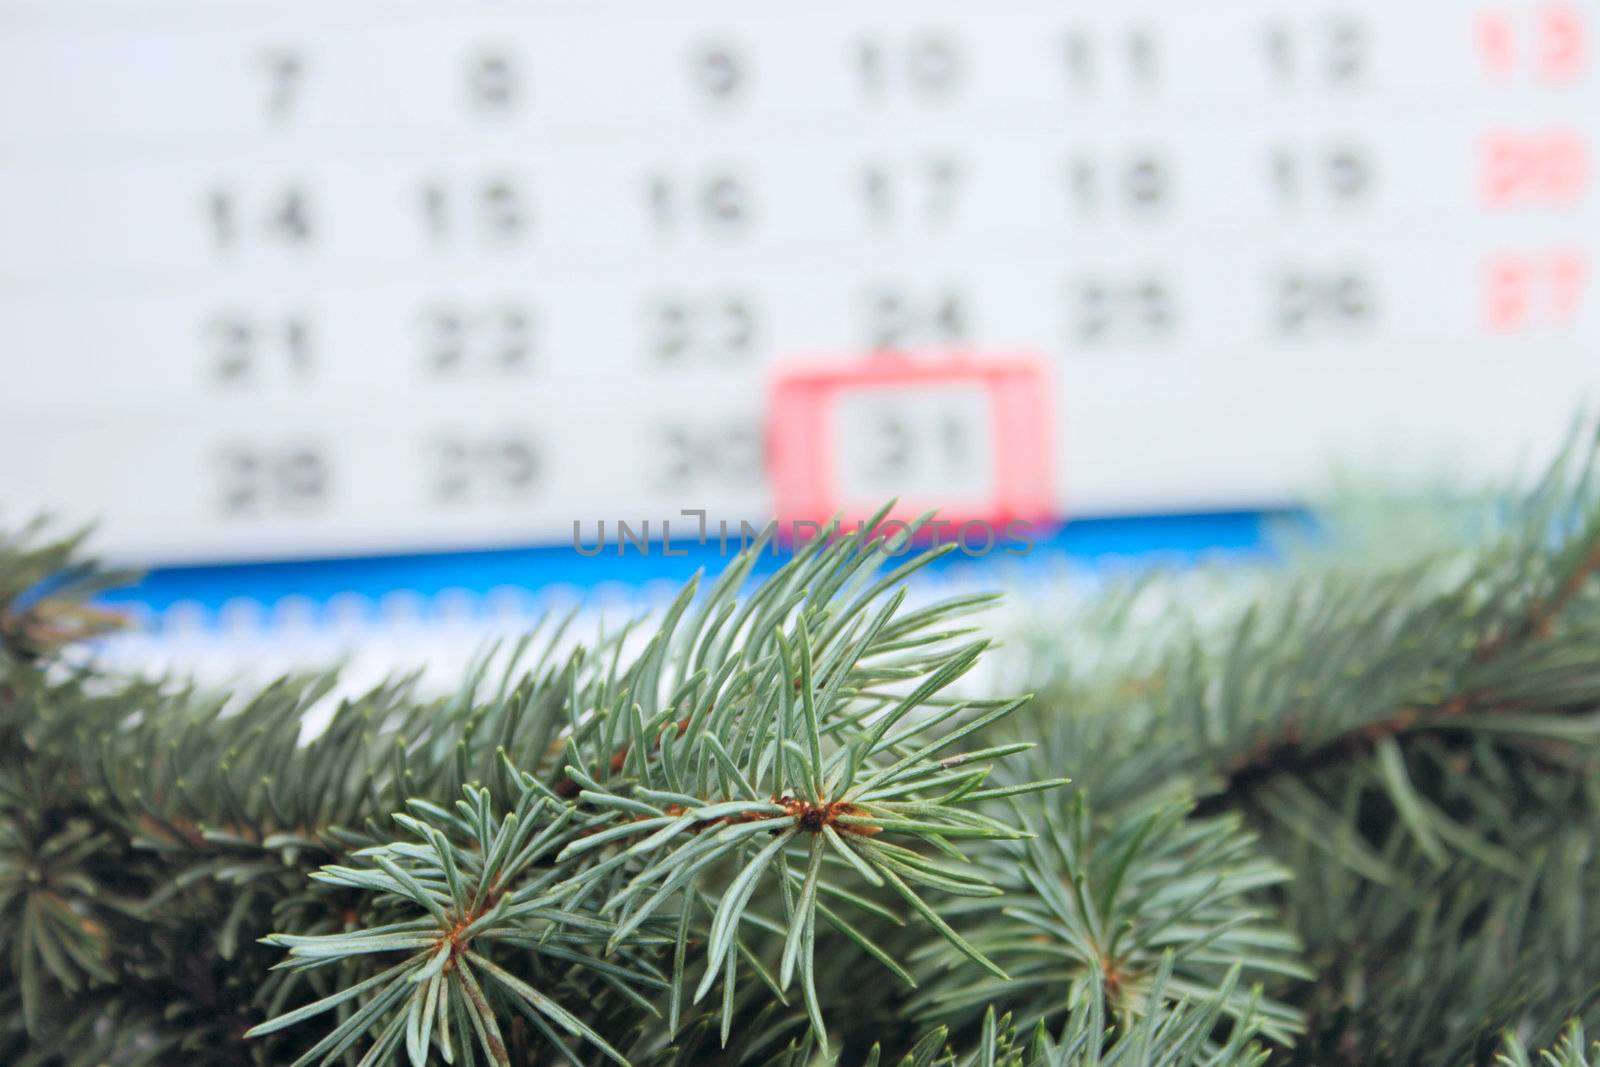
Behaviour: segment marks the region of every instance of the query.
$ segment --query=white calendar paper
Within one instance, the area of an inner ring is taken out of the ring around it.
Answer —
[[[1332,456],[1381,468],[1446,466],[1466,478],[1496,475],[1553,444],[1600,380],[1600,222],[1593,181],[1600,124],[1600,10],[1591,3],[1024,2],[731,3],[295,0],[0,0],[0,507],[102,517],[102,545],[137,561],[268,558],[566,540],[576,519],[676,515],[686,507],[759,520],[773,507],[763,458],[769,384],[782,367],[887,349],[1033,350],[1049,369],[1054,500],[1061,515],[1271,505],[1317,483]],[[922,455],[912,480],[966,492],[972,457]],[[875,491],[895,476],[851,467],[841,484]],[[907,395],[908,419],[938,400]]]

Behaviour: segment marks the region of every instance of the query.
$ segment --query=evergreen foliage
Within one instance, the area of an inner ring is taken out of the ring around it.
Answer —
[[[1600,988],[1600,778],[1594,775],[1600,720],[1600,504],[1593,442],[1582,440],[1527,493],[1472,513],[1478,520],[1375,540],[1330,518],[1318,543],[1214,587],[1193,576],[1143,582],[1035,621],[997,661],[979,624],[985,596],[909,605],[904,583],[931,558],[862,534],[812,542],[770,578],[753,582],[748,554],[704,590],[692,583],[664,615],[575,648],[560,619],[478,662],[453,694],[430,696],[410,676],[337,700],[332,675],[287,678],[247,694],[112,674],[96,663],[91,639],[113,624],[92,599],[115,580],[37,525],[0,538],[0,1063],[47,1067],[107,1064],[881,1064],[1037,1067],[1290,1063],[1589,1064]]]

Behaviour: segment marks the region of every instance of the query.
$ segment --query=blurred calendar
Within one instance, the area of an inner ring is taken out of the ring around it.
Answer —
[[[786,376],[841,362],[909,368],[836,400],[826,482],[860,496],[908,480],[928,499],[947,484],[982,499],[1005,413],[919,374],[926,361],[1030,353],[1043,417],[1037,435],[1007,446],[1044,455],[1045,509],[1065,516],[1268,507],[1317,482],[1330,458],[1494,476],[1555,441],[1600,381],[1600,222],[1593,187],[1600,122],[1600,7],[1593,3],[989,0],[772,3],[610,0],[0,0],[0,508],[103,518],[101,545],[133,561],[257,560],[571,541],[574,522],[704,511],[737,519],[773,513],[773,400]]]

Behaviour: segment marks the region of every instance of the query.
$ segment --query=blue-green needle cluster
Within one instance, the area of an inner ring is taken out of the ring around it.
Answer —
[[[1595,441],[1580,438],[1533,488],[1476,507],[1384,508],[1378,529],[1326,518],[1314,544],[1288,548],[1271,567],[1146,580],[1099,594],[1083,613],[1036,612],[1003,651],[990,648],[990,596],[914,597],[907,580],[937,555],[859,531],[814,538],[770,576],[754,577],[760,544],[706,586],[692,582],[666,611],[590,638],[553,617],[514,645],[487,650],[455,690],[439,696],[408,674],[349,697],[324,673],[234,692],[113,673],[95,660],[93,639],[114,622],[92,604],[111,576],[38,526],[0,536],[0,1063],[25,1067],[593,1064],[968,1067],[1258,1067],[1261,1063],[1591,1064],[1600,1000],[1600,478]]]

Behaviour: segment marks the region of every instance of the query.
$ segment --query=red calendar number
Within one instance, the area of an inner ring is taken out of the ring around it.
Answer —
[[[891,518],[906,520],[933,508],[949,521],[981,520],[995,524],[1045,521],[1053,517],[1050,385],[1041,357],[964,351],[879,355],[854,361],[792,367],[781,372],[772,387],[768,429],[768,460],[779,522],[820,521],[841,513],[848,522],[865,518],[892,497],[899,501]]]
[[[1563,328],[1571,325],[1578,315],[1587,274],[1585,256],[1576,250],[1557,250],[1549,252],[1528,254],[1502,253],[1492,256],[1487,264],[1484,277],[1483,310],[1487,327],[1494,333],[1517,333],[1541,327]]]
[[[1487,73],[1495,80],[1505,82],[1524,75],[1543,83],[1556,84],[1575,81],[1585,73],[1587,58],[1587,33],[1583,13],[1573,4],[1543,4],[1528,10],[1494,8],[1481,11],[1477,19],[1477,43],[1480,58]]]
[[[1480,149],[1480,192],[1484,204],[1492,209],[1537,206],[1570,206],[1580,201],[1586,193],[1590,179],[1588,141],[1570,130],[1542,134],[1490,133],[1483,138]]]

